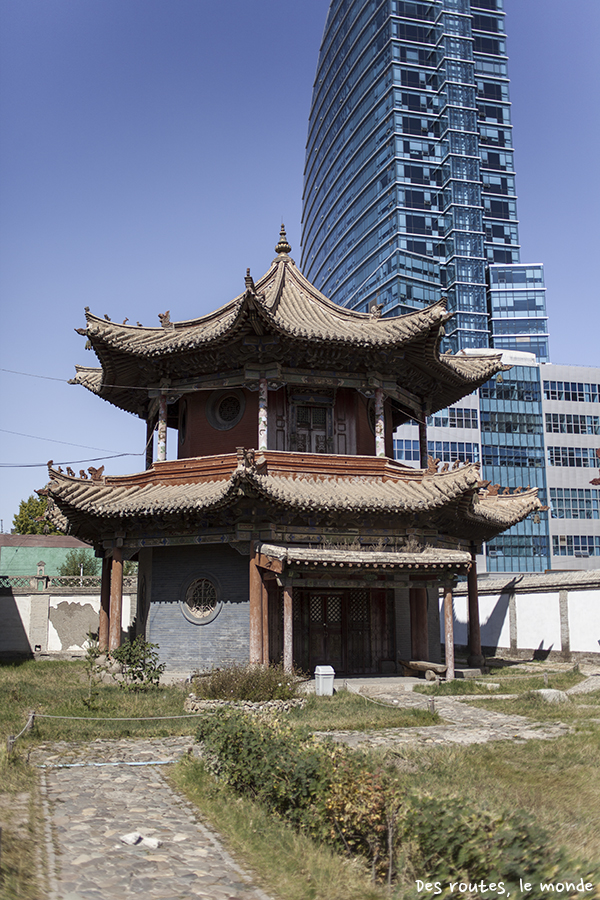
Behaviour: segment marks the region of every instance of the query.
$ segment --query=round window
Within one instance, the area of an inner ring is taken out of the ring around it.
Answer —
[[[207,419],[212,426],[218,430],[228,430],[236,426],[242,419],[245,409],[245,396],[242,390],[220,390],[212,393],[207,403],[206,410]]]
[[[224,423],[230,423],[239,418],[241,410],[241,404],[239,398],[234,395],[228,395],[222,399],[217,408],[217,417]]]
[[[201,620],[205,620],[213,616],[217,608],[218,603],[216,586],[208,578],[198,578],[191,583],[187,589],[185,597],[185,604],[189,613],[196,619]]]

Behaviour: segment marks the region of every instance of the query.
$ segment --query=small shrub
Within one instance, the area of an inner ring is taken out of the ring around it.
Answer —
[[[88,709],[92,710],[96,705],[99,693],[99,689],[102,682],[102,674],[105,670],[105,667],[98,667],[98,660],[102,654],[99,646],[98,635],[88,630],[86,645],[86,653],[84,658],[85,672],[88,683],[88,693],[87,697],[82,698],[82,702]]]
[[[447,884],[456,880],[469,882],[486,881],[503,882],[507,895],[519,890],[519,878],[533,885],[527,897],[538,898],[546,896],[540,888],[540,882],[557,881],[578,881],[581,877],[588,882],[597,880],[599,872],[597,867],[584,865],[572,859],[566,852],[551,845],[548,832],[530,816],[518,810],[507,813],[495,813],[479,808],[465,808],[465,801],[455,797],[443,797],[420,794],[409,798],[408,811],[404,824],[406,839],[412,843],[412,868],[427,873],[427,878]],[[442,897],[451,896],[447,888]]]
[[[285,672],[282,665],[265,666],[261,665],[243,665],[233,664],[224,668],[217,668],[204,675],[197,675],[194,680],[194,689],[197,696],[202,699],[215,699],[245,701],[289,700],[297,697],[300,683],[304,678],[297,672]]]
[[[364,756],[340,745],[316,740],[305,730],[276,720],[261,722],[234,710],[220,710],[201,720],[197,737],[204,744],[205,762],[210,771],[240,795],[247,795],[263,804],[270,812],[287,820],[296,827],[352,856],[369,860],[373,879],[390,873],[396,822],[400,807],[399,788],[393,786],[381,768],[371,772]]]
[[[552,846],[547,832],[522,812],[499,813],[468,807],[460,798],[423,793],[407,795],[394,775],[365,755],[331,742],[319,742],[305,730],[277,720],[261,721],[234,710],[220,710],[201,719],[197,738],[204,743],[205,762],[211,772],[236,792],[258,801],[270,812],[289,821],[295,827],[369,865],[373,881],[401,878],[408,889],[407,873],[416,873],[430,881],[503,882],[513,894],[521,877],[535,885],[528,897],[537,899],[539,882],[557,880],[559,873],[568,873],[569,880],[597,881],[599,872],[589,870]]]
[[[158,663],[158,645],[149,643],[140,635],[132,642],[128,640],[124,641],[120,647],[110,651],[110,657],[122,666],[123,680],[120,684],[123,689],[138,691],[150,688],[158,687],[161,675],[166,667],[165,663]]]

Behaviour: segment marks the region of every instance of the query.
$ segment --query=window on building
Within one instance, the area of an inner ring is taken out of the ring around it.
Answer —
[[[394,439],[393,442],[394,458],[399,461],[408,462],[420,462],[420,457],[419,440],[410,440]]]
[[[596,435],[600,434],[600,416],[591,416],[572,414],[546,413],[546,432],[553,433],[584,434],[591,434]]]
[[[600,461],[594,449],[585,447],[548,447],[548,462],[549,466],[564,467],[590,468],[599,466]]]
[[[539,448],[523,446],[502,446],[488,445],[482,444],[482,461],[484,466],[507,466],[519,468],[543,468],[544,462],[543,450]]]
[[[550,496],[551,514],[553,518],[567,519],[599,519],[599,491],[595,489],[573,488],[550,488]]]
[[[468,428],[478,428],[478,413],[476,409],[460,408],[450,408],[439,411],[432,416],[428,417],[427,424],[433,427]]]
[[[438,459],[443,463],[448,463],[459,461],[463,463],[472,462],[479,462],[479,443],[463,442],[433,441],[428,441],[428,455]]]
[[[600,556],[600,536],[588,535],[553,535],[553,556],[570,556],[584,558],[596,556]]]
[[[543,381],[544,396],[548,400],[562,400],[574,402],[600,402],[600,385],[596,384],[563,382],[561,381]]]

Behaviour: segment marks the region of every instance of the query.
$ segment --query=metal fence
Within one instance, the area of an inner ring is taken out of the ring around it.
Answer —
[[[64,588],[72,589],[83,588],[90,592],[100,592],[101,586],[101,576],[50,576],[44,575],[22,576],[14,576],[0,575],[0,590],[8,591],[12,589],[26,589],[34,591],[46,591]],[[128,593],[137,591],[137,576],[125,576],[123,580],[123,590]]]

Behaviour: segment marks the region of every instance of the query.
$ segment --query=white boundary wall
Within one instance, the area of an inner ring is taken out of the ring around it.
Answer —
[[[98,632],[100,593],[96,588],[84,589],[71,589],[34,592],[27,592],[22,589],[0,592],[0,656],[20,655],[84,655],[88,631]],[[122,613],[122,629],[125,634],[133,621],[137,605],[137,586],[123,594]]]
[[[560,572],[541,574],[522,574],[479,577],[479,595],[481,642],[485,652],[497,650],[516,655],[558,656],[568,659],[591,655],[600,658],[600,570],[578,572]],[[457,585],[454,596],[454,613],[455,645],[467,646],[467,605],[466,584]],[[441,630],[440,639],[443,644],[444,636]]]

